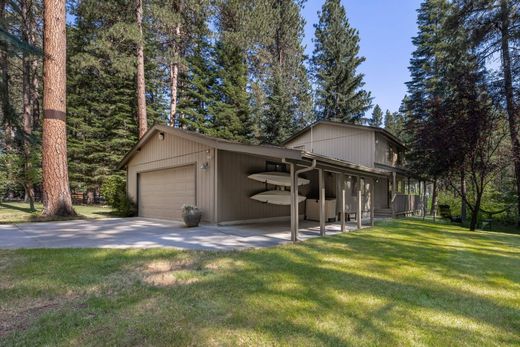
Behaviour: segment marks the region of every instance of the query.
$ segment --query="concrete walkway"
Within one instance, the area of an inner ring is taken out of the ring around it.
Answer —
[[[173,221],[138,218],[116,218],[101,220],[82,220],[55,222],[27,223],[12,225],[0,225],[0,249],[30,248],[153,248],[158,247],[199,250],[223,250],[268,247],[290,242],[290,231],[289,222],[283,222],[228,226],[202,225],[195,228],[186,228],[182,223]],[[319,236],[319,226],[315,223],[304,221],[300,224],[300,240]],[[339,232],[339,224],[327,224],[327,234],[334,234]],[[355,230],[355,225],[348,223],[347,230]]]

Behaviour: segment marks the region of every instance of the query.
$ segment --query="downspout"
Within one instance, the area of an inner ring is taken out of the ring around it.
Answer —
[[[296,164],[287,161],[284,157],[281,162],[290,164],[291,168],[291,240],[294,242],[298,241],[299,219],[299,214],[298,191],[298,176],[299,174],[313,170],[316,168],[316,160],[314,159],[311,166],[299,170],[295,170]]]

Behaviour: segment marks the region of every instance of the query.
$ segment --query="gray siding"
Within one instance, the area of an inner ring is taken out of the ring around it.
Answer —
[[[392,166],[401,166],[400,160],[402,159],[402,152],[400,152],[396,144],[388,139],[388,138],[380,134],[376,134],[375,141],[376,139],[375,150],[375,162],[381,164]]]
[[[326,124],[318,124],[310,130],[306,132],[289,142],[286,146],[290,148],[301,148],[311,152],[351,162],[369,167],[374,167],[375,139],[375,133],[373,129],[351,128]]]
[[[217,194],[218,222],[242,221],[256,219],[290,216],[290,207],[262,203],[251,199],[250,196],[262,192],[266,190],[266,184],[249,179],[247,176],[253,173],[264,172],[266,168],[266,161],[275,161],[264,158],[238,153],[218,150],[218,187]],[[300,206],[300,215],[304,212],[304,202]],[[308,188],[301,189],[301,193],[306,195]]]
[[[164,140],[160,140],[158,135],[152,138],[142,146],[141,150],[135,154],[133,158],[129,161],[127,170],[128,176],[127,188],[129,196],[136,201],[137,195],[137,174],[141,172],[177,167],[191,164],[195,164],[196,176],[196,204],[202,211],[204,221],[211,222],[215,221],[214,195],[215,191],[215,150],[210,147],[165,133]],[[202,169],[201,165],[208,162],[208,169]]]

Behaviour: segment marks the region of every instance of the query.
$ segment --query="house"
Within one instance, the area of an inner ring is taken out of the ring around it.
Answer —
[[[291,219],[292,238],[296,240],[299,221],[313,205],[317,209],[320,228],[324,234],[327,209],[333,209],[332,214],[335,220],[340,219],[343,229],[346,219],[356,219],[359,227],[363,218],[372,220],[377,213],[388,216],[412,213],[420,209],[418,193],[422,185],[416,181],[413,187],[405,170],[401,168],[404,147],[397,138],[382,129],[327,121],[320,121],[304,129],[290,138],[281,146],[243,144],[216,138],[181,129],[158,125],[153,126],[123,159],[119,166],[127,170],[127,193],[137,203],[139,216],[153,218],[180,219],[182,204],[196,204],[203,212],[203,221],[217,224],[246,223]],[[284,172],[291,180],[284,192],[288,199],[288,205],[277,205],[256,201],[250,197],[262,192],[285,189],[251,179],[249,175],[262,172]],[[309,184],[298,186],[300,178],[306,178]],[[298,203],[299,195],[307,200]]]

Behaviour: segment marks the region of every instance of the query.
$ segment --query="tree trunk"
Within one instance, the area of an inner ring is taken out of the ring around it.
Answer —
[[[466,221],[467,217],[467,213],[466,194],[466,185],[465,172],[463,168],[461,171],[461,189],[461,219],[463,223]]]
[[[24,177],[25,199],[29,203],[31,212],[34,210],[34,199],[32,157],[32,141],[31,141],[33,126],[33,105],[32,78],[32,71],[34,56],[24,52],[23,57],[23,84],[22,88],[23,98],[23,141],[24,163]],[[22,27],[23,39],[30,45],[34,45],[34,20],[32,4],[32,0],[24,0],[21,2],[22,22]]]
[[[175,126],[175,122],[177,103],[177,99],[179,64],[180,51],[181,37],[181,26],[180,21],[176,23],[173,31],[171,41],[172,39],[172,50],[173,58],[170,64],[170,91],[171,95],[170,104],[170,113],[168,122],[170,126]],[[182,7],[182,0],[179,0],[175,2],[172,10],[179,16],[181,15]]]
[[[175,126],[175,120],[177,101],[177,95],[178,73],[178,63],[173,61],[170,65],[170,90],[171,94],[170,105],[170,113],[168,122],[170,126]]]
[[[430,212],[433,217],[434,221],[436,216],[437,194],[437,181],[436,177],[433,181],[432,194],[432,201],[431,210]]]
[[[10,101],[9,85],[10,81],[9,70],[8,49],[6,43],[0,40],[0,99],[2,111],[2,119],[0,119],[4,126],[4,134],[5,138],[4,142],[5,150],[10,151],[12,148],[12,144],[14,137],[12,122],[14,115],[14,111]],[[0,22],[5,22],[5,16],[6,0],[0,0]]]
[[[72,205],[68,176],[67,153],[66,112],[66,19],[65,0],[44,0],[44,70],[43,74],[44,86],[43,104],[44,114],[42,132],[42,163],[44,215],[49,216],[62,215],[60,216],[75,215]]]
[[[142,0],[136,0],[136,20],[140,35],[138,40],[136,53],[137,57],[136,89],[137,103],[137,113],[139,136],[140,139],[147,131],[147,114],[146,110],[145,87],[144,62],[143,34],[142,25],[142,17],[143,11]]]
[[[510,50],[509,42],[510,40],[510,22],[509,18],[510,12],[510,7],[509,0],[501,0],[501,46],[502,66],[504,78],[504,89],[506,101],[506,109],[508,116],[509,125],[512,148],[513,159],[515,170],[517,193],[518,218],[517,223],[520,227],[520,149],[519,128],[520,116],[514,102],[514,91],[512,81],[512,76]]]
[[[478,218],[478,214],[480,210],[481,200],[482,196],[482,192],[478,192],[477,195],[475,204],[474,209],[470,212],[472,212],[471,217],[470,227],[470,231],[475,231],[477,226]]]

